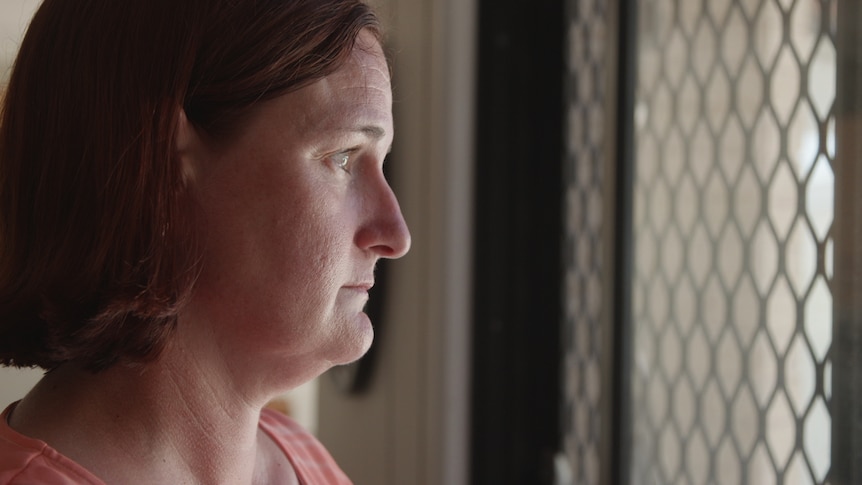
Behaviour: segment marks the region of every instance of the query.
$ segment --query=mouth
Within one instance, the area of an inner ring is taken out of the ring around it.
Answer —
[[[352,283],[344,286],[344,288],[349,290],[360,291],[366,293],[374,286],[374,281],[368,282],[362,282]]]

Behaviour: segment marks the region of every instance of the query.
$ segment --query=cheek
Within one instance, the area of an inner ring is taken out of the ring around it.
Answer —
[[[353,244],[352,228],[354,207],[349,204],[349,192],[345,187],[320,178],[312,169],[297,162],[293,170],[286,170],[283,163],[266,163],[246,165],[245,170],[222,173],[210,180],[202,192],[201,205],[204,211],[205,226],[202,234],[205,246],[204,273],[201,278],[220,285],[227,285],[232,293],[243,295],[245,301],[254,301],[294,316],[315,306],[319,307],[330,293],[342,285],[348,266]],[[213,288],[225,298],[233,298],[226,288]]]
[[[351,241],[348,222],[336,212],[332,212],[328,204],[309,204],[298,202],[283,213],[260,240],[255,241],[257,257],[254,265],[258,270],[257,275],[268,275],[267,283],[288,290],[294,295],[301,295],[302,301],[293,303],[302,308],[304,302],[320,302],[331,298],[333,293],[345,283],[350,261]]]

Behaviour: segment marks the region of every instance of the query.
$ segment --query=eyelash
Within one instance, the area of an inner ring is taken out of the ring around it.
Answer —
[[[352,148],[334,154],[329,157],[334,166],[342,170],[348,174],[352,174],[351,168],[353,164],[356,152],[360,149],[356,148]],[[384,171],[385,172],[386,163],[389,157],[388,152],[383,161]]]

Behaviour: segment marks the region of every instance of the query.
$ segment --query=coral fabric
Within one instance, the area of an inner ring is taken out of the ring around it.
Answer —
[[[337,465],[329,453],[317,439],[296,423],[281,413],[265,408],[261,416],[260,427],[265,432],[276,442],[290,460],[302,485],[352,485],[352,482]]]
[[[102,481],[78,464],[58,452],[42,441],[24,436],[12,429],[8,424],[8,417],[14,407],[18,403],[12,403],[0,416],[0,484],[5,485],[31,484],[70,485],[105,485]]]
[[[14,402],[0,416],[0,485],[28,485],[32,484],[53,485],[105,485],[103,481],[70,459],[64,456],[43,442],[20,434],[8,426],[8,417],[14,407]],[[281,449],[292,463],[301,485],[348,485],[352,484],[320,442],[291,419],[273,410],[266,409],[262,412],[259,426]]]

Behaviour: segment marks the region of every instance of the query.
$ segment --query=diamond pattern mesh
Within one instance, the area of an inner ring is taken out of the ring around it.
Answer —
[[[600,464],[601,391],[602,305],[603,252],[607,246],[603,242],[603,197],[604,175],[607,159],[603,129],[605,125],[605,99],[608,82],[607,21],[606,0],[570,0],[567,5],[568,27],[567,95],[568,104],[566,177],[567,181],[566,278],[567,306],[565,310],[566,323],[565,442],[566,454],[572,469],[573,481],[577,484],[599,484]]]
[[[827,483],[830,466],[831,419],[828,406],[831,393],[832,247],[835,76],[835,0],[638,0],[637,64],[634,167],[632,347],[630,378],[632,457],[629,481],[634,484],[791,484]]]

